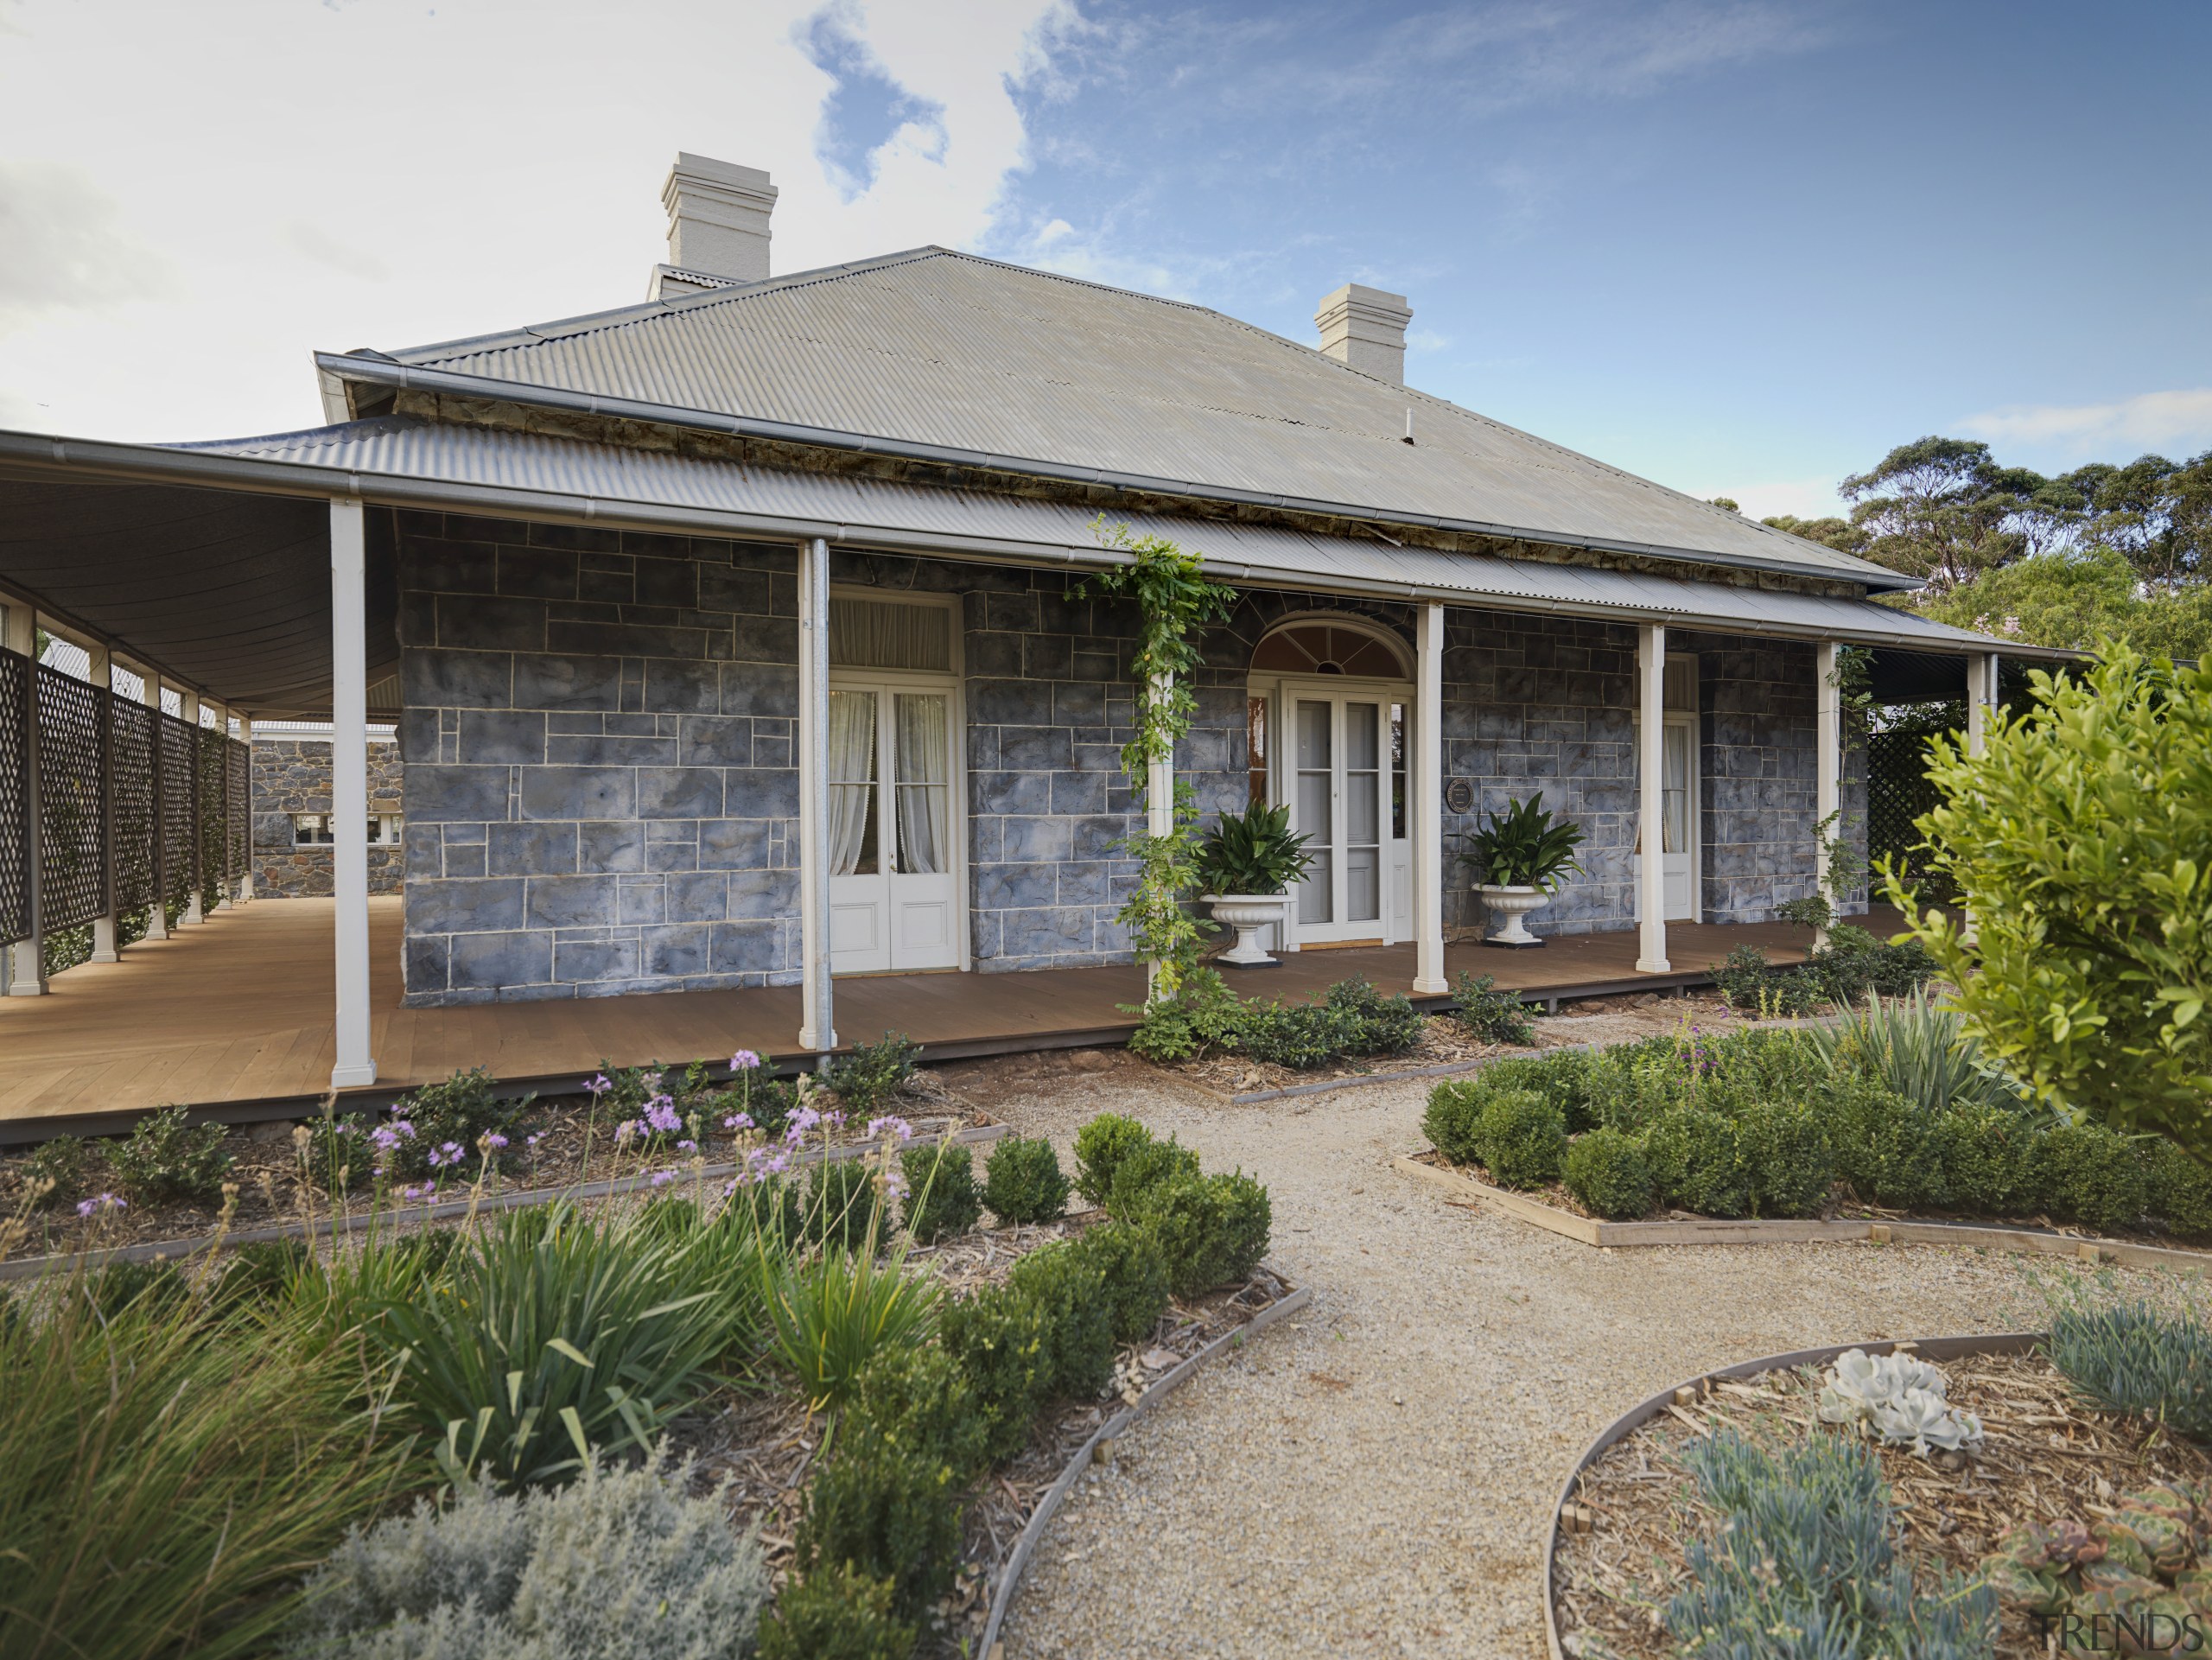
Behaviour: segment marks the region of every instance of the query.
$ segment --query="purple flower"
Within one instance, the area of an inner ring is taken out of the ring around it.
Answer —
[[[583,1087],[595,1097],[601,1096],[612,1090],[615,1086],[602,1072],[584,1082]]]
[[[99,1211],[127,1209],[126,1200],[111,1193],[104,1192],[96,1196],[79,1202],[76,1208],[80,1218],[89,1218]]]
[[[734,1072],[758,1069],[761,1064],[761,1059],[758,1053],[748,1049],[740,1049],[731,1057],[730,1066]]]
[[[866,1130],[866,1138],[873,1140],[886,1133],[893,1134],[901,1142],[911,1139],[913,1132],[907,1122],[894,1114],[869,1119]]]
[[[675,1180],[677,1172],[671,1168],[658,1171],[653,1173],[651,1180],[653,1188],[663,1187]]]
[[[618,1146],[626,1144],[643,1129],[642,1121],[626,1120],[616,1128],[615,1137]]]
[[[543,1132],[531,1134],[526,1137],[526,1147],[534,1148],[545,1137]]]
[[[696,1151],[696,1142],[691,1140],[686,1139],[679,1141],[677,1144],[678,1150],[686,1151]]]
[[[438,1184],[435,1179],[424,1182],[419,1186],[410,1186],[403,1190],[404,1197],[409,1199],[429,1199],[435,1195]]]
[[[743,1111],[725,1117],[723,1122],[725,1128],[738,1130],[748,1130],[756,1128],[754,1122]]]
[[[496,1150],[506,1148],[509,1144],[509,1139],[503,1135],[494,1131],[486,1133],[482,1139],[483,1145],[489,1149]]]
[[[673,1132],[682,1127],[682,1122],[671,1097],[664,1094],[654,1096],[647,1104],[645,1121],[654,1132],[663,1134]]]

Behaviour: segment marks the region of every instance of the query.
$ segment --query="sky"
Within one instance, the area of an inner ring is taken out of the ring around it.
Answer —
[[[1766,0],[1155,6],[1122,0],[634,0],[619,7],[539,0],[0,0],[0,427],[156,442],[285,430],[321,423],[309,352],[408,346],[635,302],[666,243],[660,186],[678,149],[767,169],[779,186],[772,258],[779,273],[933,242],[1203,303],[1307,343],[1319,298],[1349,279],[1409,296],[1411,384],[1661,482],[1764,513],[1834,512],[1836,480],[1929,432],[1985,439],[2002,461],[2044,469],[2212,448],[2212,142],[2202,73],[2212,57],[2212,8],[2195,0],[2104,6]]]

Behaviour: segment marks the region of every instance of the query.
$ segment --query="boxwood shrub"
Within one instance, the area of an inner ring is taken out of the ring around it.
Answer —
[[[931,1145],[911,1146],[901,1152],[901,1173],[907,1192],[903,1205],[905,1224],[918,1243],[926,1244],[967,1231],[979,1220],[983,1202],[973,1173],[972,1154],[967,1146],[948,1141]]]
[[[1541,1186],[1559,1179],[1569,1142],[1565,1116],[1558,1107],[1536,1091],[1522,1089],[1498,1089],[1490,1092],[1472,1129],[1482,1162],[1501,1186],[1521,1189]]]
[[[1130,1153],[1154,1143],[1151,1130],[1135,1119],[1119,1114],[1105,1113],[1092,1118],[1079,1129],[1075,1142],[1077,1172],[1074,1186],[1077,1193],[1093,1205],[1104,1206],[1112,1193],[1115,1174],[1123,1159]]]
[[[993,1462],[1011,1456],[1023,1447],[1050,1372],[1046,1314],[1035,1301],[1007,1285],[995,1285],[943,1305],[939,1313],[940,1341],[960,1368],[974,1393],[987,1453]]]
[[[1611,1128],[1601,1128],[1576,1138],[1568,1148],[1562,1176],[1568,1190],[1587,1210],[1612,1221],[1642,1218],[1653,1208],[1656,1191],[1651,1170],[1637,1138]]]
[[[1112,1375],[1116,1345],[1113,1305],[1105,1290],[1103,1266],[1096,1259],[1078,1250],[1073,1242],[1063,1241],[1026,1254],[1011,1269],[1008,1283],[1016,1292],[1032,1300],[1043,1313],[1045,1337],[1040,1353],[1042,1396],[1088,1400],[1098,1396]]]
[[[1073,1244],[1073,1250],[1098,1268],[1116,1342],[1125,1344],[1141,1343],[1152,1333],[1171,1300],[1166,1262],[1154,1236],[1140,1228],[1115,1221],[1089,1228]]]
[[[1058,1218],[1064,1212],[1070,1188],[1050,1141],[1016,1135],[1001,1140],[986,1161],[983,1200],[1001,1222],[1014,1224],[1045,1222]]]

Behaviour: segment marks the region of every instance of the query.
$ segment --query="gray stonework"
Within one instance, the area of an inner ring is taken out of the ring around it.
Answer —
[[[331,742],[327,739],[256,739],[251,750],[251,864],[258,898],[328,897],[333,892],[332,850],[327,847],[298,847],[291,814],[329,812],[331,809]],[[372,741],[368,746],[368,811],[380,816],[404,812],[401,758],[394,741]],[[369,892],[385,895],[401,892],[402,850],[397,846],[372,846],[367,851]]]
[[[792,983],[798,978],[795,551],[788,547],[408,512],[398,533],[408,824],[407,994],[410,1005]],[[839,584],[960,595],[965,699],[970,954],[979,971],[1068,967],[1127,959],[1128,942],[1115,917],[1135,875],[1115,845],[1141,824],[1141,807],[1119,771],[1135,704],[1126,668],[1136,620],[1130,601],[1077,598],[1065,573],[838,551],[831,572]],[[1543,932],[1622,928],[1634,918],[1633,626],[1454,609],[1448,615],[1445,673],[1446,774],[1475,782],[1479,809],[1537,788],[1586,828],[1589,871],[1535,920]],[[1673,648],[1700,652],[1706,916],[1752,921],[1810,887],[1812,647],[1677,633]],[[1292,612],[1357,614],[1411,639],[1410,607],[1250,591],[1205,642],[1197,720],[1177,757],[1205,821],[1246,799],[1245,705],[1251,651],[1274,621]],[[1464,869],[1447,869],[1447,923],[1479,923]],[[1446,814],[1447,855],[1474,821]]]

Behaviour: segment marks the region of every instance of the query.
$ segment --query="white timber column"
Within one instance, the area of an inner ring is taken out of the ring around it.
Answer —
[[[1172,836],[1175,828],[1174,770],[1173,754],[1148,760],[1146,785],[1147,833],[1154,839]],[[1153,677],[1150,694],[1156,705],[1172,695],[1173,685],[1173,675],[1164,672]],[[1147,1002],[1160,967],[1157,961],[1147,961]]]
[[[29,887],[29,937],[5,948],[5,962],[0,964],[0,980],[9,995],[40,995],[45,992],[40,899],[39,826],[41,823],[38,749],[36,614],[29,605],[10,602],[0,607],[0,645],[29,658],[31,667],[27,681],[22,742],[26,757],[26,792],[22,805],[29,854],[26,862]]]
[[[154,771],[152,859],[155,893],[149,904],[144,939],[164,940],[168,937],[166,912],[167,878],[165,857],[166,840],[162,800],[165,792],[174,785],[162,773],[162,740],[160,722],[162,712],[160,676],[150,666],[142,669],[142,695],[143,704],[152,711],[152,760]]]
[[[219,838],[227,855],[229,824],[227,753],[223,751],[226,773],[219,797],[223,805],[224,818]],[[231,716],[227,706],[209,705],[215,716],[213,729],[228,740]],[[233,887],[226,880],[222,884],[216,910],[221,912],[233,910]]]
[[[207,874],[202,867],[205,853],[205,840],[199,817],[205,792],[194,773],[186,782],[192,793],[188,817],[192,826],[191,869],[193,875],[187,900],[179,919],[181,927],[205,923],[203,896]],[[180,716],[194,734],[193,766],[199,765],[200,751],[198,735],[201,728],[200,703],[197,693],[185,689],[180,696]]]
[[[1443,751],[1441,710],[1441,668],[1445,629],[1445,607],[1431,603],[1421,607],[1416,620],[1416,684],[1413,725],[1414,754],[1412,757],[1413,800],[1409,803],[1415,953],[1414,995],[1439,995],[1449,989],[1445,978],[1441,836]]]
[[[365,557],[365,512],[359,499],[333,498],[329,507],[333,645],[331,783],[334,913],[335,1059],[330,1079],[334,1090],[373,1084],[378,1066],[371,1051],[370,958],[365,820],[367,797]]]
[[[244,869],[239,879],[237,898],[241,904],[251,902],[255,896],[254,873],[252,864],[252,806],[253,770],[252,764],[253,721],[250,716],[238,715],[238,739],[246,747],[248,757],[247,773],[246,834]]]
[[[1967,749],[1970,755],[1980,756],[1986,748],[1989,713],[1998,702],[1999,657],[1993,653],[1976,653],[1967,658]]]
[[[829,558],[826,540],[815,537],[801,545],[798,556],[799,754],[803,1000],[799,1046],[824,1056],[836,1047],[830,925],[829,697]]]
[[[1640,624],[1637,663],[1639,723],[1637,728],[1639,853],[1637,877],[1639,945],[1637,972],[1669,973],[1664,914],[1663,845],[1664,626],[1656,624]]]
[[[1832,871],[1829,842],[1840,835],[1840,768],[1841,728],[1839,646],[1834,642],[1820,642],[1815,648],[1816,683],[1816,813],[1815,881],[1817,895],[1827,896]],[[1827,930],[1822,929],[1815,941],[1816,948],[1827,945]]]
[[[114,797],[112,743],[112,659],[108,647],[87,641],[88,679],[99,695],[95,700],[100,727],[100,813],[105,912],[92,920],[92,939],[89,963],[111,964],[118,961],[115,901]]]

